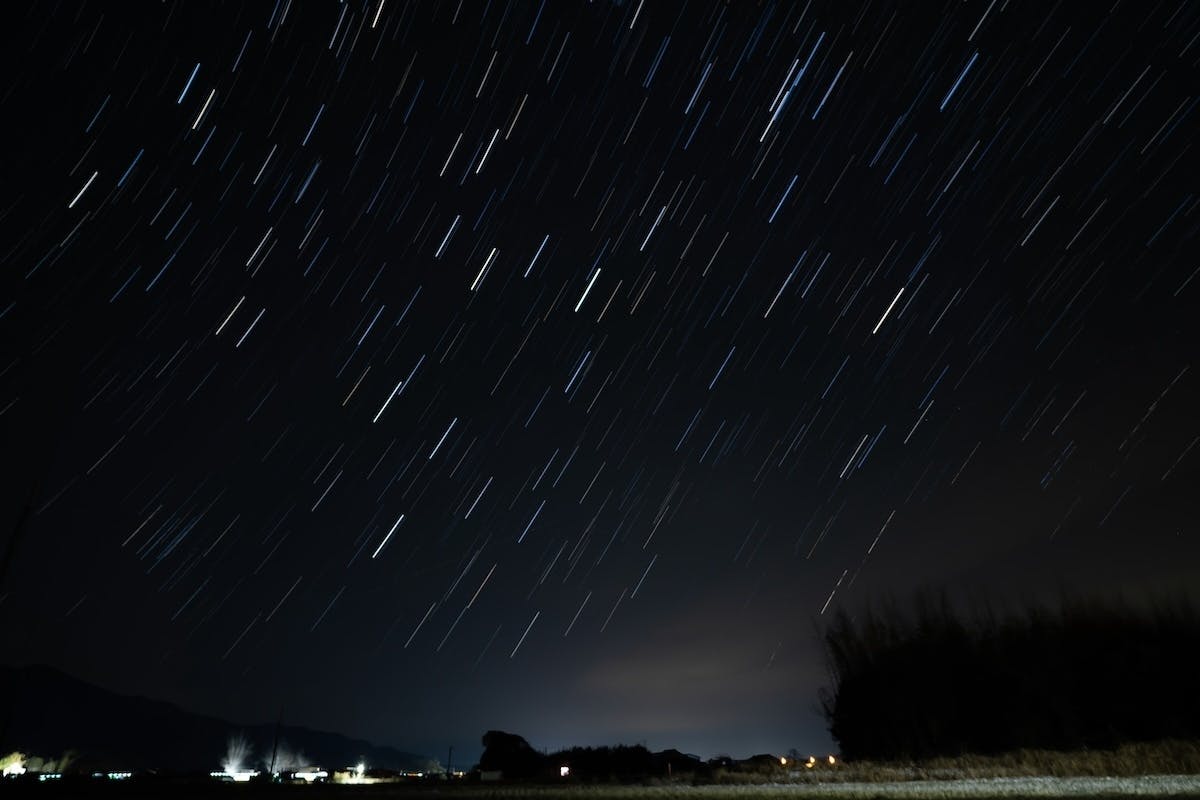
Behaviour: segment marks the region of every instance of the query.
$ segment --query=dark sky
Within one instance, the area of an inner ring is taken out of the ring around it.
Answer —
[[[822,614],[929,587],[1016,604],[1066,590],[1141,595],[1197,582],[1200,372],[1196,367],[1200,6],[1186,1],[1028,4],[999,0],[935,3],[478,1],[350,3],[267,0],[254,3],[33,3],[11,7],[3,27],[0,367],[5,568],[0,603],[5,661],[51,663],[92,682],[244,721],[285,719],[440,756],[449,743],[473,757],[487,728],[515,730],[540,748],[635,741],[709,755],[832,748],[815,706],[826,675],[815,631]]]

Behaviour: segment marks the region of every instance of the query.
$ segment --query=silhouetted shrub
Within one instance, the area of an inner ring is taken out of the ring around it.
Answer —
[[[547,770],[546,758],[531,747],[525,739],[515,734],[492,730],[484,734],[482,741],[484,748],[478,767],[482,771],[501,771],[504,777],[510,779],[526,779],[539,776]]]

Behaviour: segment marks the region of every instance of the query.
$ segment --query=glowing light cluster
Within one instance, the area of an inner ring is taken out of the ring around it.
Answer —
[[[313,770],[309,771],[298,771],[294,773],[294,777],[310,783],[314,781],[323,780],[328,778],[329,774],[326,770]]]
[[[14,752],[0,758],[0,774],[4,777],[12,777],[23,775],[26,771],[24,754],[18,752]]]
[[[260,774],[258,770],[248,770],[240,769],[233,771],[222,770],[220,771],[213,771],[209,773],[211,777],[223,780],[230,780],[234,782],[248,782]]]

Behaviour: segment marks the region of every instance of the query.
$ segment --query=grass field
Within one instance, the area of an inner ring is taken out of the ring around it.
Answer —
[[[947,800],[959,798],[1064,797],[1082,798],[1103,797],[1200,797],[1200,776],[1182,775],[1161,775],[1126,778],[1091,777],[1058,778],[1040,777],[862,782],[741,785],[602,787],[507,787],[474,795],[481,798],[531,798],[575,800],[751,800],[758,798],[840,798],[844,800],[865,800],[869,798],[895,798],[899,800]]]
[[[27,784],[16,792],[3,791],[6,797],[79,798],[218,798],[222,800],[280,800],[287,797],[302,800],[385,800],[769,800],[802,799],[863,800],[953,800],[957,798],[1129,798],[1142,797],[1200,798],[1200,775],[1145,775],[1133,777],[1043,777],[780,784],[623,786],[619,785],[506,785],[462,784],[445,786],[392,784],[365,786],[327,784],[308,786],[209,784],[168,785],[131,781],[120,785],[100,783]]]

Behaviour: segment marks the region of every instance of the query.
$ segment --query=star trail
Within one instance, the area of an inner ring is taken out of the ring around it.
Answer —
[[[51,663],[92,681],[241,720],[289,719],[434,754],[453,743],[469,754],[487,728],[515,730],[542,747],[641,741],[707,755],[828,748],[815,694],[827,679],[814,625],[832,610],[929,585],[1012,600],[1072,589],[1134,593],[1195,583],[1200,380],[1196,370],[1200,5],[1184,2],[1031,5],[995,0],[900,6],[879,3],[490,0],[264,3],[29,3],[9,10],[4,32],[0,424],[3,428],[5,541],[0,611],[9,659]]]

